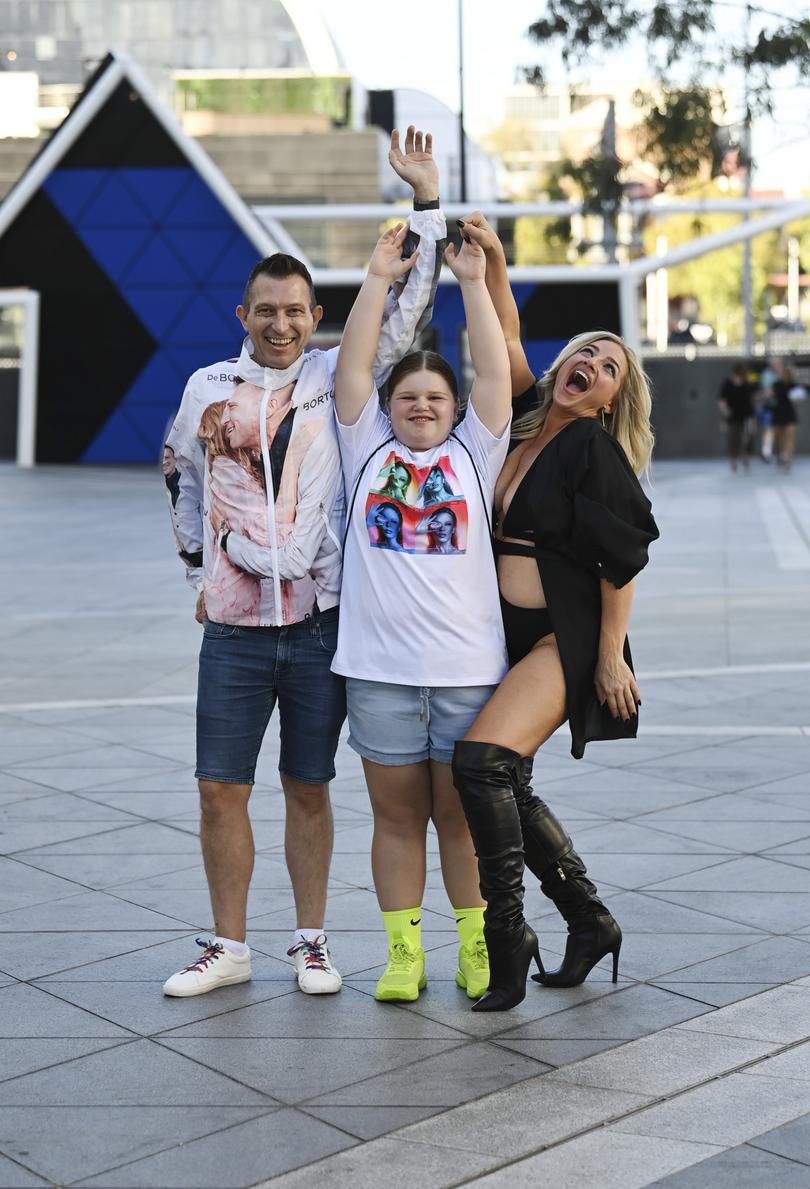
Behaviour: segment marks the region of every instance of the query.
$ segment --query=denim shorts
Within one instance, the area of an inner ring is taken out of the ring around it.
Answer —
[[[334,759],[345,714],[345,679],[331,672],[330,667],[337,643],[338,611],[336,607],[286,627],[246,627],[206,622],[200,651],[197,706],[197,779],[252,785],[262,740],[276,702],[279,708],[280,732],[279,771],[304,783],[321,784],[335,777]]]
[[[462,687],[420,687],[370,681],[351,677],[346,679],[348,716],[350,730],[349,745],[362,756],[381,765],[396,766],[432,759],[444,763],[451,763],[455,741],[462,739],[484,705],[498,687],[494,685]]]

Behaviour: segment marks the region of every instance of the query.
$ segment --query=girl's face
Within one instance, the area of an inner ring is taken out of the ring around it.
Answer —
[[[607,413],[613,412],[613,404],[627,374],[627,359],[621,346],[611,340],[601,339],[585,345],[560,366],[554,383],[553,396],[554,404],[561,410],[574,417],[596,417],[602,409]]]
[[[389,397],[389,411],[394,435],[412,451],[424,451],[441,444],[447,439],[453,426],[457,410],[457,403],[445,379],[437,373],[423,369],[404,376]]]

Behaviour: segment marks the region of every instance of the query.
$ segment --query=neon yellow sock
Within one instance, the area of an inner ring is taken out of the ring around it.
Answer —
[[[484,931],[484,907],[473,907],[471,908],[459,908],[454,910],[459,937],[461,945],[467,945]]]
[[[414,908],[389,911],[383,911],[382,915],[390,945],[396,937],[404,940],[410,948],[415,950],[421,948],[421,906]]]

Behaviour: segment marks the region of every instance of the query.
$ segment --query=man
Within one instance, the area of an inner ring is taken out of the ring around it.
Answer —
[[[215,937],[197,940],[203,954],[164,984],[165,995],[195,995],[251,978],[250,952],[246,942],[247,895],[255,857],[248,807],[260,745],[274,705],[278,702],[281,740],[279,766],[286,807],[285,851],[298,922],[289,951],[300,989],[309,994],[335,993],[342,985],[327,944],[324,921],[333,829],[328,787],[345,709],[344,683],[329,668],[335,650],[345,504],[332,406],[337,350],[304,352],[323,314],[304,264],[280,253],[259,262],[250,273],[237,314],[247,335],[240,357],[193,373],[166,445],[175,452],[181,490],[172,512],[179,553],[198,592],[197,620],[205,625],[200,655],[197,710],[197,772],[201,802],[201,845],[214,918]],[[416,265],[388,295],[376,368],[380,384],[430,316],[445,235],[430,137],[408,128],[404,154],[394,130],[388,161],[414,192],[410,251],[420,244]],[[201,415],[214,404],[222,435],[199,434]]]

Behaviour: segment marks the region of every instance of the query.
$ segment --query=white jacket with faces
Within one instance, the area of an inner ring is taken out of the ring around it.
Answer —
[[[339,603],[345,500],[333,411],[335,370],[339,348],[307,351],[285,372],[263,367],[252,360],[250,339],[246,339],[239,357],[196,370],[188,381],[178,413],[165,444],[177,473],[167,479],[175,538],[191,584],[204,591],[207,616],[215,622],[247,626],[281,626],[301,621],[316,607],[323,612]],[[446,235],[444,218],[440,211],[412,212],[406,252],[421,248],[415,266],[388,293],[374,371],[376,383],[382,385],[396,362],[411,348],[416,335],[430,320]],[[241,449],[232,448],[222,426],[227,404],[244,422],[255,416],[256,438]]]

